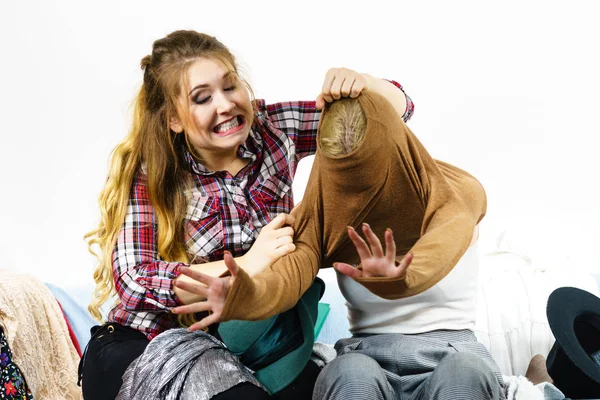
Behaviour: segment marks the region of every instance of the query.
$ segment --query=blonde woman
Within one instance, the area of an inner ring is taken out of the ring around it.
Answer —
[[[299,159],[316,152],[316,135],[320,112],[326,101],[348,96],[356,97],[365,87],[366,77],[351,70],[335,69],[327,74],[322,92],[315,102],[292,102],[267,105],[261,100],[252,100],[250,88],[240,76],[233,56],[227,48],[213,37],[192,31],[176,31],[154,43],[152,53],[142,59],[143,84],[137,98],[133,125],[128,136],[114,151],[109,176],[100,198],[102,219],[99,227],[88,235],[89,243],[100,247],[101,259],[94,276],[97,286],[90,312],[100,319],[99,307],[115,292],[120,300],[108,313],[107,323],[93,328],[92,337],[82,360],[80,372],[85,399],[108,399],[117,396],[126,369],[160,333],[181,326],[181,321],[170,309],[198,301],[199,297],[188,290],[194,287],[193,280],[180,274],[183,266],[216,278],[227,272],[223,257],[232,257],[251,276],[295,249],[290,225],[294,220],[288,213],[293,207],[291,184]],[[197,363],[204,366],[205,379],[186,383],[195,387],[201,398],[223,399],[244,397],[250,399],[270,398],[267,393],[236,357],[223,348],[210,352]],[[309,362],[300,373],[291,393],[284,390],[274,398],[300,398],[310,396],[319,368]],[[207,335],[197,338],[213,346],[211,338]]]

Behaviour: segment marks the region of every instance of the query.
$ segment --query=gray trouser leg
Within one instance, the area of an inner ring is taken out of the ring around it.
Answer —
[[[394,400],[396,397],[394,392],[389,383],[383,370],[375,360],[363,354],[357,353],[349,353],[337,357],[322,370],[316,382],[313,394],[313,400],[331,399],[336,400]]]
[[[505,398],[503,390],[491,368],[480,358],[472,354],[466,353],[455,353],[444,357],[427,379],[413,395],[413,400],[454,400],[458,399],[473,400],[499,400]]]

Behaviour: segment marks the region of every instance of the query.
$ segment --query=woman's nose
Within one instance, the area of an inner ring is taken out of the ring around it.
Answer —
[[[226,94],[222,92],[218,95],[216,95],[217,99],[217,112],[220,113],[226,113],[232,110],[235,106],[234,102],[229,99],[226,95]]]

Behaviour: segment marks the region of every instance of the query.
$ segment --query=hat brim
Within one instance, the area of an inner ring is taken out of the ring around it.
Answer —
[[[572,287],[562,287],[555,290],[549,297],[547,305],[547,315],[549,324],[556,341],[574,366],[590,379],[600,385],[600,368],[585,350],[577,334],[576,324],[588,324],[600,332],[600,299],[587,291]]]

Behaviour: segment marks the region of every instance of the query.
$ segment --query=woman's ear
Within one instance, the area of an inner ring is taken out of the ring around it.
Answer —
[[[170,129],[176,133],[180,133],[183,132],[183,128],[181,123],[179,119],[176,117],[172,117],[170,121]]]

